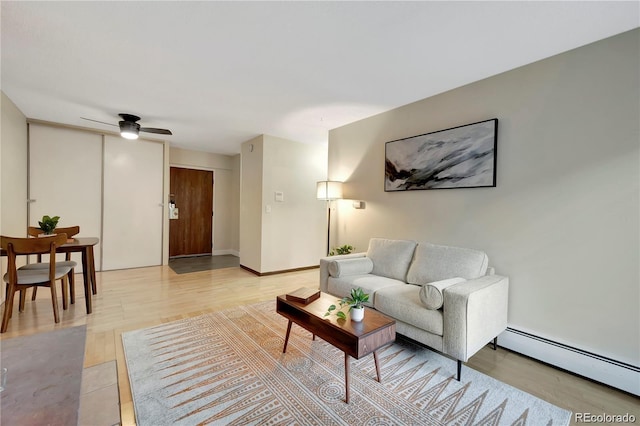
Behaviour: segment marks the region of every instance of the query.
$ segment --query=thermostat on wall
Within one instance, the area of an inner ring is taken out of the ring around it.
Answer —
[[[283,202],[284,200],[284,195],[282,191],[275,191],[275,201],[278,202]]]

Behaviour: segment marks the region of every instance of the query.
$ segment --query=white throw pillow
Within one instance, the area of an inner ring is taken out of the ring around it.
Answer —
[[[453,285],[466,281],[464,278],[457,277],[443,280],[430,283],[422,286],[419,293],[420,301],[428,308],[426,309],[435,310],[440,309],[443,305],[444,298],[443,297],[443,290]]]
[[[328,272],[333,277],[338,277],[350,275],[368,274],[372,272],[373,268],[373,263],[371,259],[367,257],[359,257],[361,258],[340,259],[331,261],[328,266]]]

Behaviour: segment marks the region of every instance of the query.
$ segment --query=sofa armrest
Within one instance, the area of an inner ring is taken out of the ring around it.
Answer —
[[[497,275],[488,275],[452,286],[444,290],[444,303],[443,307],[444,315],[443,346],[444,352],[461,361],[465,362],[486,344],[507,328],[508,293],[509,277]]]
[[[322,292],[328,292],[328,286],[329,270],[328,272],[329,263],[334,260],[356,258],[366,257],[366,252],[362,252],[360,253],[354,253],[343,255],[339,255],[320,258],[320,283],[319,287]]]

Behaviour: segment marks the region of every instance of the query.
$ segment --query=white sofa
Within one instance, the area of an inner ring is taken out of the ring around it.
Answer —
[[[460,379],[461,365],[491,340],[496,348],[497,336],[507,327],[508,277],[496,275],[488,265],[488,256],[482,251],[404,240],[374,238],[370,240],[368,252],[320,258],[320,290],[338,297],[348,296],[352,288],[361,288],[370,295],[369,306],[395,319],[397,332],[454,358],[458,362],[456,379]]]

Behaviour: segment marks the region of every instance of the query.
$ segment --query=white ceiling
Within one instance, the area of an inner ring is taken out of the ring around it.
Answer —
[[[142,116],[142,127],[170,128],[175,135],[167,137],[172,146],[224,154],[238,154],[241,143],[262,133],[307,143],[327,143],[328,130],[581,46],[640,26],[639,2],[598,1],[582,2],[426,2],[64,2],[1,2],[1,90],[30,118],[105,130],[116,128],[83,120],[79,117],[117,123],[120,111]]]

